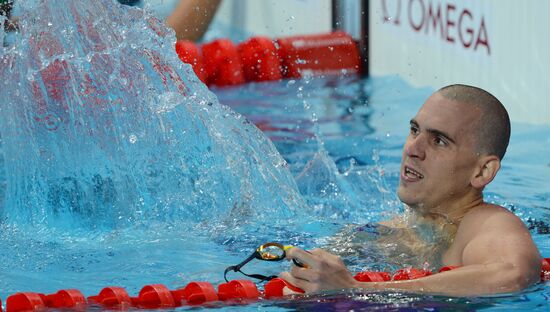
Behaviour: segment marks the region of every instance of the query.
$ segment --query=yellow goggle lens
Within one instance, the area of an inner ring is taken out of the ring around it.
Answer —
[[[261,245],[261,246],[258,247],[257,251],[260,256],[263,260],[281,260],[285,258],[285,251],[293,247],[289,245],[285,246],[281,244],[272,242]]]

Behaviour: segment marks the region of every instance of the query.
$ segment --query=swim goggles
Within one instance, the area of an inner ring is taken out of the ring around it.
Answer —
[[[227,278],[227,273],[232,271],[235,272],[239,272],[244,275],[253,278],[258,279],[261,281],[268,281],[272,279],[278,277],[274,275],[270,276],[266,276],[261,274],[247,274],[240,270],[246,264],[252,260],[255,259],[267,261],[281,261],[285,259],[286,255],[286,251],[294,247],[290,245],[284,245],[277,243],[273,242],[269,242],[261,245],[248,257],[243,261],[236,265],[227,267],[224,272],[224,278],[226,282],[229,282]],[[302,267],[305,265],[294,259],[292,259],[295,265]]]

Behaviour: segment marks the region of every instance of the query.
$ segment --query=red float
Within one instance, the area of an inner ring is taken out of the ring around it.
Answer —
[[[238,45],[238,51],[240,55],[246,81],[257,81],[255,82],[265,81],[282,80],[281,64],[276,47],[271,39],[264,37],[253,37]]]
[[[202,51],[204,64],[204,68],[206,72],[206,80],[208,85],[228,86],[241,84],[245,82],[241,61],[236,47],[229,39],[218,39],[202,46]]]
[[[99,304],[108,307],[113,307],[117,306],[124,307],[132,305],[132,301],[130,297],[124,288],[120,287],[116,287],[112,286],[114,287],[109,287],[103,288],[97,296],[92,296],[88,297],[88,303],[94,303]]]
[[[350,74],[359,73],[360,69],[360,58],[357,46],[352,37],[343,32],[334,32],[326,34],[281,38],[277,40],[279,48],[279,53],[283,66],[283,73],[286,78],[300,78],[306,75],[320,76],[318,75]]]
[[[275,278],[271,280],[264,286],[264,294],[265,298],[270,299],[268,298],[280,297],[284,296],[283,289],[286,287],[293,291],[300,293],[304,293],[305,292],[301,289],[291,284],[285,280],[280,278]]]
[[[441,268],[440,268],[438,272],[439,272],[439,273],[448,271],[453,270],[457,268],[459,268],[459,266],[445,266]]]
[[[541,277],[541,281],[550,281],[550,258],[545,258],[542,260]]]
[[[21,292],[15,294],[8,297],[6,303],[6,311],[8,312],[31,311],[45,309],[46,306],[42,298],[39,293],[25,292]]]
[[[132,298],[133,306],[136,306],[148,309],[169,308],[173,308],[177,305],[169,289],[165,286],[161,284],[154,284],[152,285],[147,285],[142,288],[139,293],[138,298]]]
[[[223,301],[227,300],[236,299],[242,299],[255,300],[259,298],[260,294],[256,286],[252,281],[248,280],[234,280],[227,283],[220,284],[218,287],[218,295],[219,299]]]
[[[216,301],[218,300],[218,296],[215,289],[210,283],[206,282],[191,282],[184,288],[183,292],[187,303],[191,305],[195,305],[202,304],[206,302]]]
[[[79,290],[75,289],[68,289],[66,290],[61,290],[54,294],[46,295],[43,299],[46,306],[52,308],[74,308],[79,306],[83,306],[87,304],[86,298],[84,296]]]
[[[433,274],[432,273],[432,272],[427,270],[421,269],[412,268],[409,268],[405,269],[401,269],[395,272],[392,278],[392,280],[396,281],[403,280],[410,280],[428,276]]]
[[[177,53],[179,57],[183,62],[191,65],[194,71],[197,76],[201,81],[206,82],[207,80],[206,73],[204,69],[203,64],[202,57],[197,46],[193,42],[184,40],[181,40],[176,42],[175,48]]]
[[[391,279],[391,274],[388,272],[376,272],[369,271],[365,272],[361,272],[357,273],[354,277],[357,281],[364,282],[379,282],[390,281]]]

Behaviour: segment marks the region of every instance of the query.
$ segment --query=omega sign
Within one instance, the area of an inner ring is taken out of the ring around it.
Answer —
[[[442,3],[440,1],[424,0],[381,0],[382,6],[383,22],[393,24],[399,27],[409,27],[415,32],[438,38],[449,44],[456,45],[475,51],[480,50],[486,51],[487,55],[491,55],[490,41],[484,16],[467,8],[457,8],[456,4],[452,2]]]

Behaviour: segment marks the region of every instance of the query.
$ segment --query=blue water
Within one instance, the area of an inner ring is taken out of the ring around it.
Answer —
[[[326,246],[333,249],[332,238],[348,225],[358,226],[390,218],[403,212],[395,193],[402,147],[408,128],[408,122],[432,90],[412,87],[397,77],[377,77],[367,80],[356,77],[307,79],[245,85],[237,88],[214,89],[215,97],[193,76],[189,67],[180,63],[172,49],[173,34],[139,10],[123,9],[109,2],[28,1],[38,15],[22,36],[22,44],[0,52],[1,99],[6,99],[0,115],[3,160],[2,219],[0,226],[0,298],[22,290],[51,293],[64,288],[77,288],[89,296],[106,286],[119,284],[135,295],[144,284],[163,283],[173,290],[197,279],[221,284],[225,267],[239,262],[261,242],[276,241],[305,247]],[[550,127],[513,124],[512,141],[501,172],[487,190],[488,199],[512,209],[527,223],[543,256],[550,257],[548,229],[542,223],[549,219],[550,158]],[[370,309],[465,310],[482,309],[507,311],[513,309],[544,310],[550,296],[550,286],[539,284],[519,294],[466,299],[386,293],[348,292],[230,307],[215,303],[214,307],[237,310],[365,310]],[[367,243],[363,254],[343,253],[350,269],[395,268],[395,261],[369,252]],[[244,269],[251,273],[276,274],[289,266],[284,263],[254,263]],[[51,52],[52,42],[59,42],[60,50]],[[36,94],[32,92],[35,81],[42,84]],[[49,40],[35,43],[30,38],[45,38]],[[248,122],[256,124],[270,140]]]

